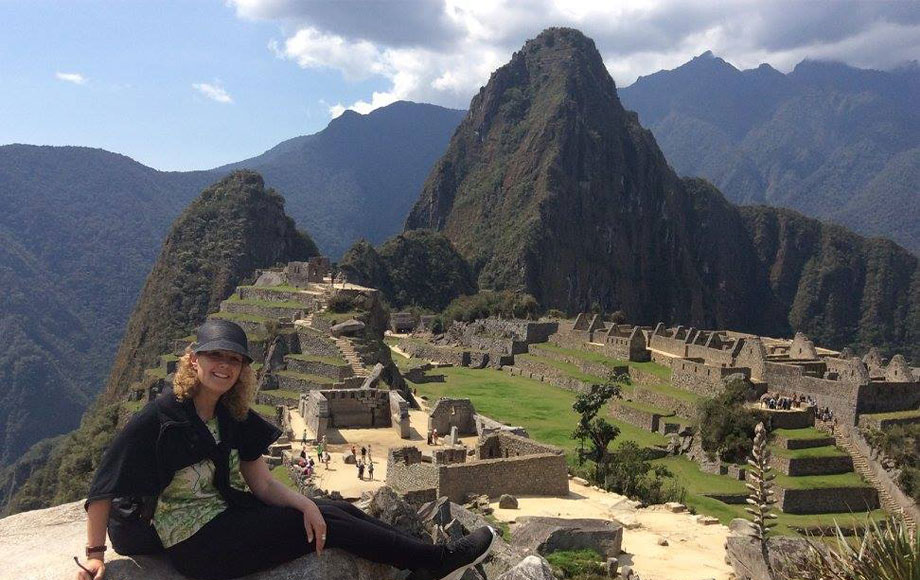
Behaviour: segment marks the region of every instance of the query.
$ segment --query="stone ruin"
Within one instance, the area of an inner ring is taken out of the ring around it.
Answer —
[[[602,314],[580,313],[573,323],[560,323],[558,332],[550,338],[550,341],[560,346],[571,348],[586,348],[619,360],[641,362],[649,360],[645,331],[646,327],[604,322]]]
[[[368,388],[350,389],[314,390],[301,394],[298,409],[316,440],[321,440],[330,428],[345,429],[368,428],[394,428],[399,434],[401,438],[408,439],[411,435],[409,420],[409,407],[407,402],[398,391]]]
[[[412,446],[390,449],[388,455],[387,484],[414,502],[432,501],[444,495],[454,502],[464,503],[469,495],[486,495],[497,498],[503,494],[559,496],[568,496],[568,478],[566,460],[562,449],[505,431],[496,431],[480,437],[472,460],[464,445],[437,450],[430,456],[423,455],[419,448]]]

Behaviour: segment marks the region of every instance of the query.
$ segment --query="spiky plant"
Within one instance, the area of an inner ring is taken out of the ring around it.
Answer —
[[[883,524],[876,521],[869,521],[862,532],[857,532],[855,540],[846,537],[836,525],[836,545],[832,547],[824,543],[811,541],[808,558],[798,565],[793,577],[797,580],[920,580],[920,534],[912,534],[903,520],[895,518]]]
[[[767,444],[767,430],[761,421],[756,425],[754,442],[751,457],[747,460],[750,467],[746,484],[751,493],[746,500],[750,506],[744,509],[753,516],[755,533],[760,543],[763,557],[771,578],[774,576],[769,556],[767,543],[769,530],[775,523],[770,520],[776,519],[776,515],[772,513],[772,505],[776,503],[772,487],[775,474],[771,473],[770,463],[770,454]]]

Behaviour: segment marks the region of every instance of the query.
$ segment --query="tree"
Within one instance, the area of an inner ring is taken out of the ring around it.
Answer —
[[[579,465],[583,465],[587,460],[595,463],[594,481],[600,482],[602,470],[601,466],[607,458],[609,445],[619,434],[619,429],[602,418],[597,418],[598,412],[606,405],[610,398],[619,394],[619,385],[614,381],[603,385],[594,385],[589,393],[579,395],[573,404],[573,409],[580,415],[578,424],[572,435],[572,439],[578,439],[580,443],[578,450],[578,459]]]

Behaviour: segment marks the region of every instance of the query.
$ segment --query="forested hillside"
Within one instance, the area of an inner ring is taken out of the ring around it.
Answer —
[[[705,177],[714,183],[734,203],[763,204],[795,209],[813,217],[831,220],[864,234],[887,237],[916,252],[920,251],[920,162],[920,111],[915,104],[920,91],[920,66],[915,64],[888,72],[858,69],[837,63],[804,61],[786,75],[765,64],[743,72],[708,52],[677,68],[652,74],[618,91],[625,108],[638,111],[641,123],[652,131],[672,167],[681,175]]]

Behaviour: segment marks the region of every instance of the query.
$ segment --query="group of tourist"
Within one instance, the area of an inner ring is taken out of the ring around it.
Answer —
[[[427,437],[427,444],[430,446],[434,445],[438,445],[438,433],[437,429],[429,429]]]
[[[801,395],[794,393],[790,396],[767,393],[760,398],[761,407],[773,410],[790,410],[805,407],[818,406],[815,400],[812,396],[803,394]]]

